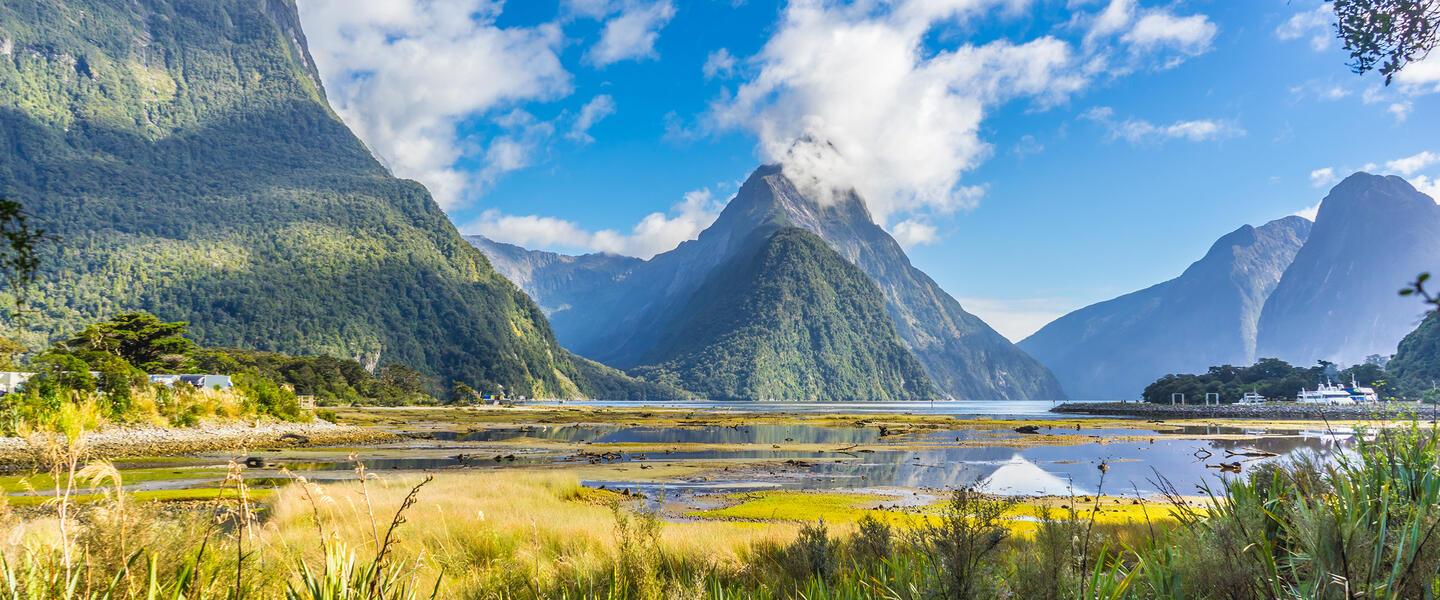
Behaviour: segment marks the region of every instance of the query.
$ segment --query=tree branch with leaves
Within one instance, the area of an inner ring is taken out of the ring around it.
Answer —
[[[1424,60],[1440,41],[1440,0],[1333,0],[1332,4],[1336,17],[1335,30],[1350,58],[1349,67],[1358,75],[1377,69],[1385,78],[1386,86],[1408,64]]]

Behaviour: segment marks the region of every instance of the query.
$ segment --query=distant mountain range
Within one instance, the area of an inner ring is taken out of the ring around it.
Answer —
[[[1279,358],[1300,366],[1322,360],[1354,365],[1370,355],[1395,353],[1398,341],[1417,326],[1424,307],[1414,300],[1400,297],[1396,292],[1420,272],[1436,269],[1440,262],[1440,206],[1400,178],[1357,173],[1338,184],[1322,202],[1314,223],[1292,216],[1255,228],[1246,225],[1218,240],[1208,253],[1175,279],[1064,315],[1018,344],[1055,371],[1072,399],[1138,398],[1145,385],[1166,374],[1204,372],[1208,367],[1225,364],[1248,365],[1260,357]]]
[[[695,317],[697,293],[721,273],[735,277],[733,270],[725,270],[749,250],[757,237],[764,238],[782,228],[799,228],[814,234],[847,262],[859,268],[879,290],[890,324],[908,352],[918,361],[939,396],[970,399],[1063,399],[1063,392],[1051,372],[963,308],[931,279],[911,265],[901,246],[872,220],[862,200],[852,192],[824,204],[797,189],[778,167],[768,166],[755,170],[715,222],[695,239],[645,262],[602,255],[563,257],[550,253],[527,251],[474,236],[467,238],[488,255],[497,270],[514,280],[545,308],[559,340],[578,354],[634,372],[672,359],[655,354],[668,330]],[[882,348],[886,342],[882,337],[866,337],[860,342]],[[851,382],[835,382],[839,389],[852,388]]]
[[[1056,320],[1020,342],[1020,347],[1053,369],[1069,396],[1076,399],[1108,399],[1136,397],[1145,386],[1163,374],[1203,371],[1214,364],[1252,364],[1256,357],[1257,325],[1265,302],[1311,231],[1311,222],[1300,217],[1288,217],[1257,227],[1246,225],[1220,238],[1205,255],[1176,278],[1139,291],[1074,311]]]

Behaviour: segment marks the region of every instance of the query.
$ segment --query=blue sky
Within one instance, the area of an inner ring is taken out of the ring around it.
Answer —
[[[395,173],[427,184],[461,231],[568,253],[600,250],[647,256],[698,234],[756,165],[775,160],[817,189],[856,186],[921,269],[1003,333],[1016,340],[1064,312],[1175,277],[1224,233],[1314,207],[1338,178],[1360,169],[1401,174],[1435,196],[1440,182],[1440,58],[1412,66],[1388,89],[1378,75],[1351,75],[1318,1],[1302,0],[900,0],[850,3],[754,0],[432,0],[301,0],[302,19],[333,106]]]

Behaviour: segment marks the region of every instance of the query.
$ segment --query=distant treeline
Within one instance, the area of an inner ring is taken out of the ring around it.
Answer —
[[[209,417],[269,416],[292,420],[309,418],[299,403],[300,396],[311,396],[321,405],[336,403],[398,405],[436,402],[427,392],[427,380],[421,373],[399,364],[390,364],[373,373],[356,361],[325,356],[300,356],[226,348],[201,348],[187,336],[186,322],[164,322],[146,313],[127,313],[93,324],[38,353],[28,354],[22,345],[0,337],[0,370],[34,373],[17,389],[0,398],[0,428],[8,433],[17,430],[22,423],[44,423],[57,417],[68,406],[91,406],[98,418],[119,422],[188,425]],[[217,395],[188,385],[151,383],[149,374],[188,374],[230,375],[233,387]]]
[[[1184,394],[1188,403],[1202,402],[1208,393],[1218,393],[1222,403],[1235,403],[1246,393],[1253,391],[1270,400],[1294,400],[1301,389],[1314,389],[1321,383],[1328,381],[1349,385],[1352,381],[1361,386],[1372,387],[1382,399],[1400,399],[1403,391],[1390,383],[1386,369],[1379,362],[1378,357],[1372,357],[1372,361],[1338,370],[1333,363],[1321,361],[1314,367],[1297,367],[1276,358],[1262,358],[1249,368],[1227,365],[1211,367],[1205,374],[1169,374],[1147,386],[1143,394],[1144,401],[1154,403],[1170,403],[1173,394]]]

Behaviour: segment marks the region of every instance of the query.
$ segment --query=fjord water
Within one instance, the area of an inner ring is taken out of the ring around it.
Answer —
[[[585,406],[599,408],[629,408],[642,407],[665,408],[690,408],[709,411],[732,411],[738,413],[857,414],[951,415],[958,418],[1033,419],[1056,418],[1056,414],[1048,411],[1061,403],[1059,401],[1025,400],[906,402],[872,402],[868,401],[824,402],[781,401],[773,402],[741,401],[685,401],[653,402],[588,400],[590,401],[532,401],[527,404],[547,405]],[[1087,418],[1087,415],[1065,415],[1065,418]]]
[[[896,489],[931,490],[981,483],[990,492],[1011,495],[1105,494],[1149,497],[1159,494],[1167,481],[1183,494],[1201,494],[1201,486],[1220,483],[1219,462],[1241,462],[1247,471],[1261,464],[1306,456],[1324,460],[1348,445],[1354,431],[1233,425],[1164,427],[1170,435],[1157,432],[1155,424],[1054,415],[1051,402],[1017,401],[1010,402],[842,403],[678,402],[638,405],[632,402],[532,403],[597,408],[693,408],[708,415],[764,412],[856,414],[853,426],[779,423],[678,425],[608,423],[515,425],[430,432],[425,439],[360,451],[360,457],[377,470],[424,470],[594,467],[583,476],[585,485],[639,490],[654,498],[763,489],[832,490]],[[886,434],[862,414],[955,415],[954,427]],[[351,466],[341,458],[281,452],[266,458],[317,476],[347,476]],[[702,463],[716,467],[701,475],[670,478],[660,482],[638,470]],[[1039,432],[1024,435],[1005,427],[977,427],[974,420],[1032,420]],[[1231,455],[1256,449],[1275,454],[1265,457]]]

